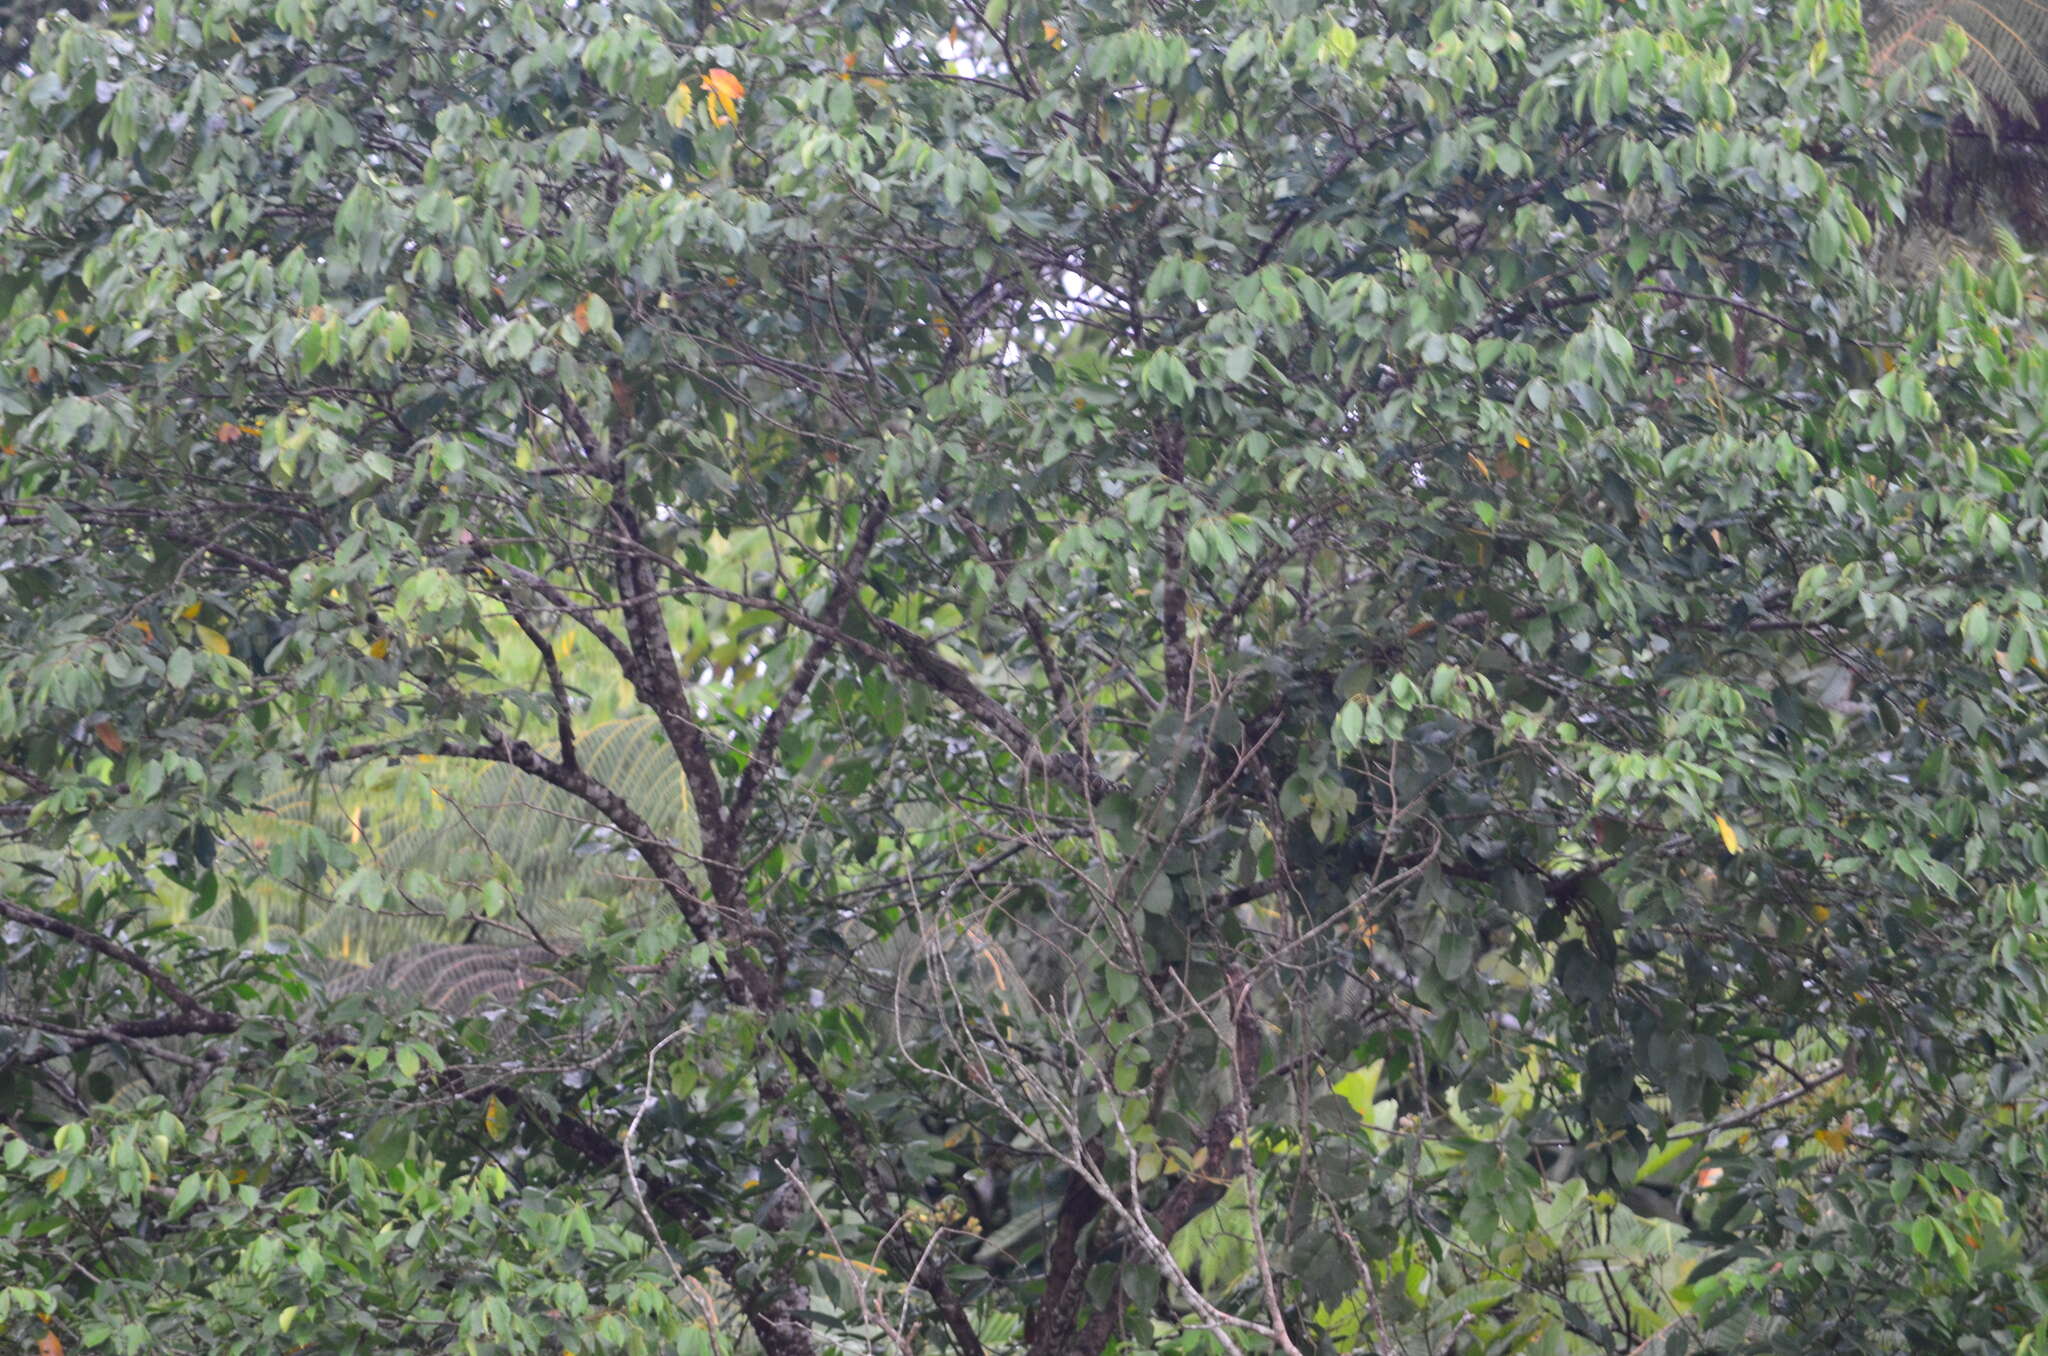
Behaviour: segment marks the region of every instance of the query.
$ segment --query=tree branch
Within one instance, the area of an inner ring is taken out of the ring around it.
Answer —
[[[141,976],[189,1016],[190,1034],[206,1033],[220,1034],[235,1030],[240,1020],[232,1014],[207,1007],[174,981],[160,969],[131,948],[61,918],[44,913],[0,896],[0,916],[69,940],[110,959]]]
[[[1187,711],[1192,673],[1192,654],[1187,635],[1186,541],[1188,514],[1185,508],[1175,508],[1166,515],[1161,545],[1163,559],[1160,604],[1163,635],[1163,663],[1166,690],[1172,705],[1184,715]],[[1166,422],[1156,430],[1156,465],[1163,477],[1176,486],[1185,488],[1185,431],[1178,423]]]
[[[708,942],[724,939],[710,907],[692,888],[675,851],[615,790],[584,772],[542,755],[526,742],[501,735],[483,744],[443,743],[438,750],[444,756],[505,763],[574,796],[598,811],[630,842],[680,912],[697,940]],[[765,972],[744,957],[728,957],[724,965],[715,960],[712,967],[734,1002],[764,1009],[774,1004],[774,985]]]
[[[566,684],[552,646],[517,606],[508,600],[504,600],[512,618],[537,651],[547,676],[555,708],[559,759],[564,768],[572,772],[579,771],[573,722]]]
[[[742,830],[761,783],[775,763],[780,740],[790,720],[814,682],[827,654],[836,647],[836,639],[815,632],[811,645],[763,727],[736,786],[729,812],[736,835]],[[823,626],[838,630],[858,588],[858,581],[886,515],[885,505],[879,497],[870,502],[847,558],[837,569],[838,580],[818,618]]]

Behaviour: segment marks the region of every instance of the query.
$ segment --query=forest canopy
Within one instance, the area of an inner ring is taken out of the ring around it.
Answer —
[[[1273,1356],[2048,1351],[2048,1116],[2042,1100],[2048,369],[2039,274],[2015,237],[1903,268],[1970,85],[1959,31],[1880,60],[1849,0],[1434,0],[722,7],[704,0],[178,0],[120,12],[52,5],[0,89],[0,1340],[43,1351]]]

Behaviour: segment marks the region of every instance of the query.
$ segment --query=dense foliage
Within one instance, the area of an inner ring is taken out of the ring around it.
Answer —
[[[849,7],[185,0],[90,25],[52,16],[0,104],[0,1325],[12,1340],[120,1351],[1223,1352],[2027,1351],[2044,1341],[2041,916],[2047,355],[2028,342],[2043,308],[2019,262],[1902,288],[1872,266],[1939,141],[1918,92],[1959,50],[1874,79],[1851,4],[1691,0]]]

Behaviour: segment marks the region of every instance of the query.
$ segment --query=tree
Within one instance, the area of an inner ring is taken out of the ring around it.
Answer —
[[[730,13],[676,6],[202,1],[156,8],[142,32],[49,24],[2,114],[0,769],[7,803],[0,1321],[91,1347],[493,1350],[1279,1351],[1994,1350],[2041,1340],[2040,886],[2041,353],[2021,342],[2040,309],[2009,264],[1901,295],[1867,265],[1933,148],[1910,81],[1872,82],[1849,5],[1399,3],[1364,11],[1229,3]],[[474,772],[489,766],[662,909],[529,924],[508,907],[542,864],[392,866],[354,799],[288,823],[264,807],[401,779],[463,805]],[[530,949],[409,956],[430,1003],[383,968],[324,991],[316,955],[264,939],[253,899],[289,884],[344,917],[433,909]],[[615,717],[655,730],[694,826],[657,823],[588,744]]]

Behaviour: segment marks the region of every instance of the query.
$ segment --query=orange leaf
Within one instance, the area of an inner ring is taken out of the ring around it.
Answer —
[[[224,444],[231,443],[243,436],[242,429],[236,424],[229,422],[223,422],[217,428],[214,435],[217,441]]]
[[[1059,39],[1059,28],[1054,22],[1046,21],[1041,24],[1045,41],[1057,43]]]
[[[154,639],[153,627],[147,620],[129,619],[128,625],[143,632],[147,640],[153,643]]]
[[[701,87],[709,97],[712,108],[712,120],[717,126],[737,119],[738,104],[745,94],[744,85],[733,73],[723,67],[715,67],[702,78]]]
[[[53,1330],[46,1330],[42,1337],[37,1342],[37,1356],[64,1356],[65,1348]]]
[[[573,319],[579,333],[588,333],[590,326],[588,315],[589,311],[589,298],[587,296],[576,304],[573,311]]]
[[[125,753],[125,742],[110,721],[100,721],[93,727],[94,733],[100,743],[110,752],[117,755]]]

